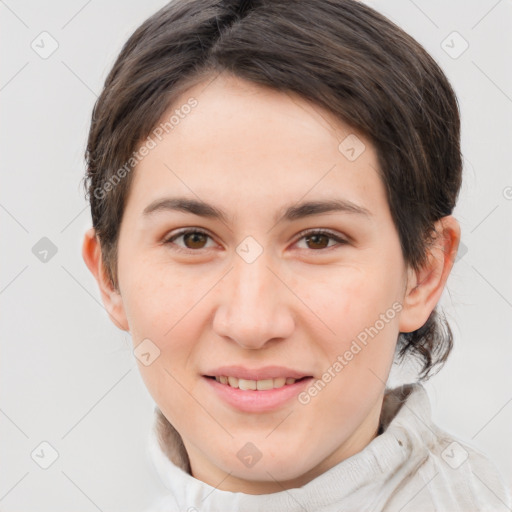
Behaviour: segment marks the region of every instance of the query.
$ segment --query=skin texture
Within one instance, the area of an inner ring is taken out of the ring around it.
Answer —
[[[461,230],[453,216],[444,217],[436,226],[440,234],[426,266],[417,273],[406,267],[381,180],[377,173],[377,156],[370,142],[357,133],[366,150],[352,162],[337,147],[353,130],[328,112],[291,93],[279,92],[222,74],[209,84],[199,84],[182,95],[170,112],[193,96],[199,103],[137,166],[120,229],[118,259],[119,292],[106,279],[98,241],[92,228],[84,236],[83,257],[99,285],[105,307],[114,323],[132,335],[134,347],[147,337],[160,349],[160,356],[148,367],[138,362],[140,373],[159,408],[180,434],[189,456],[193,476],[222,490],[261,494],[301,486],[365,447],[376,436],[385,385],[393,359],[398,334],[421,328],[440,298],[455,257]],[[255,414],[237,411],[217,397],[202,376],[207,369],[231,363],[251,368],[280,364],[319,378],[348,349],[357,335],[377,322],[397,301],[402,308],[306,406],[294,399],[276,411]],[[296,220],[276,223],[274,217],[299,201],[322,200],[330,198],[345,198],[369,210],[370,216],[344,212],[323,213]],[[226,212],[227,222],[178,211],[161,211],[145,217],[142,212],[153,200],[177,196],[205,200]],[[236,247],[250,235],[264,250],[251,264],[238,255]],[[263,456],[253,467],[245,467],[236,454],[248,441],[254,444]],[[330,238],[306,239],[300,232],[306,229],[327,229],[348,242],[341,244]],[[205,230],[210,237],[176,238],[173,243],[164,243],[182,227]]]

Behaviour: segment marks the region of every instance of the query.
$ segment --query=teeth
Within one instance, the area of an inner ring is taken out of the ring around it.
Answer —
[[[257,386],[257,381],[251,380],[242,379],[238,379],[238,385],[239,389],[244,390],[256,390]]]
[[[266,390],[273,389],[274,387],[274,380],[272,379],[267,379],[263,380],[255,381],[258,390]]]
[[[279,388],[295,383],[297,379],[281,377],[273,379],[255,380],[237,379],[239,378],[228,376],[219,376],[214,379],[220,383],[229,385],[229,386],[243,390],[267,390]]]
[[[279,378],[273,379],[274,383],[274,388],[279,388],[284,386],[286,382],[286,378],[282,377],[284,378]]]

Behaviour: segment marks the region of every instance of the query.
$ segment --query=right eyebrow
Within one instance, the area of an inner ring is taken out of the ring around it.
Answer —
[[[156,200],[149,204],[143,211],[143,216],[149,216],[157,212],[164,211],[181,211],[194,214],[199,216],[212,218],[221,220],[226,224],[228,220],[225,212],[208,203],[198,200],[181,197],[177,197],[175,198],[165,198]]]

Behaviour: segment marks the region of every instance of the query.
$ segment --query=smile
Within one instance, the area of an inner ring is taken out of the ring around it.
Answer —
[[[227,376],[214,376],[202,375],[203,381],[216,398],[225,404],[238,411],[249,413],[261,413],[274,411],[292,402],[310,383],[314,378],[310,376],[293,378],[294,377],[278,377],[253,380]]]
[[[245,379],[229,376],[216,376],[209,378],[213,378],[218,382],[225,385],[242,390],[256,390],[261,391],[281,388],[286,385],[293,385],[297,380],[302,380],[289,377],[283,377],[258,380],[253,380]]]

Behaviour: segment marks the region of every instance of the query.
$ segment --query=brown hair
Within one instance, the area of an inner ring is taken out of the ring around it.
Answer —
[[[294,92],[328,110],[369,139],[377,150],[380,176],[385,186],[392,217],[398,232],[404,259],[416,271],[425,263],[435,221],[453,211],[461,184],[460,121],[456,96],[440,67],[418,42],[389,20],[371,8],[355,0],[305,0],[298,2],[283,0],[232,1],[192,0],[174,0],[145,21],[127,41],[108,76],[94,108],[86,152],[87,172],[85,186],[90,203],[93,225],[99,238],[106,271],[114,287],[118,288],[116,263],[118,233],[132,178],[131,168],[137,163],[133,153],[149,135],[176,98],[192,86],[224,72],[277,90]],[[433,368],[444,363],[452,348],[453,338],[449,325],[434,309],[424,326],[412,333],[401,333],[396,348],[400,359],[408,352],[417,356],[423,361],[421,379],[431,377]]]

